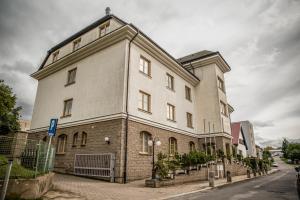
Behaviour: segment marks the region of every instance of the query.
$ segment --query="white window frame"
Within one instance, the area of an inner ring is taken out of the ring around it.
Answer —
[[[175,80],[173,76],[170,74],[168,73],[166,74],[167,78],[167,88],[173,91],[174,91],[174,90],[175,86],[174,88]]]
[[[73,103],[73,98],[65,100],[64,101],[64,106],[63,113],[63,117],[71,116]],[[71,102],[69,105],[68,102]],[[68,105],[69,107],[69,108],[67,107]]]
[[[151,95],[141,90],[139,91],[138,104],[138,108],[140,111],[144,111],[145,112],[151,113]]]
[[[143,131],[139,134],[141,134],[141,149],[140,153],[145,154],[151,154],[151,145],[150,147],[148,143],[151,139],[152,141],[152,135],[149,133],[145,131]]]
[[[173,121],[175,121],[175,106],[169,103],[167,103],[167,119]]]
[[[151,77],[151,64],[150,60],[149,60],[143,56],[140,56],[139,65],[139,71],[144,74],[150,77]]]
[[[67,136],[68,135],[63,134],[58,136],[57,149],[57,153],[60,154],[64,154],[66,152]]]

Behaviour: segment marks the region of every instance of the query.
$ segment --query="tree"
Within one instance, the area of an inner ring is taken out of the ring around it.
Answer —
[[[287,152],[289,144],[288,140],[285,138],[284,138],[282,143],[282,147],[283,157],[286,158],[288,157],[288,152]]]
[[[12,90],[9,86],[5,84],[3,80],[0,80],[0,134],[6,134],[11,132],[15,132],[21,129],[18,120],[19,120],[21,107],[16,107],[16,99],[17,99],[15,94],[13,94]]]

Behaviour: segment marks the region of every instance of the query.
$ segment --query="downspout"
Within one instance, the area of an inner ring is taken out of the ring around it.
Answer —
[[[128,150],[127,152],[128,144],[128,119],[129,115],[128,111],[128,107],[129,89],[129,74],[130,64],[130,60],[131,44],[135,38],[136,38],[139,33],[139,31],[140,30],[136,29],[137,33],[134,36],[130,41],[128,47],[128,57],[127,62],[128,60],[127,67],[127,72],[126,95],[126,99],[125,110],[126,114],[125,125],[125,150],[124,161],[123,182],[125,185],[127,178],[127,156]]]

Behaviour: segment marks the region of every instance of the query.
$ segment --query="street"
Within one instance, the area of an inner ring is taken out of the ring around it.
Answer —
[[[198,199],[231,200],[237,200],[241,199],[245,200],[249,199],[264,200],[284,199],[289,200],[296,200],[298,199],[296,187],[296,173],[293,167],[286,164],[277,158],[275,160],[279,165],[280,171],[274,174],[267,176],[260,177],[249,181],[234,184],[223,187],[205,191],[188,194],[181,196],[176,197],[170,199],[175,200],[194,200]]]

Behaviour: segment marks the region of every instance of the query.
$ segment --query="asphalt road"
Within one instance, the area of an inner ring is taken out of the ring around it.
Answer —
[[[203,191],[172,198],[172,200],[204,200],[202,199],[210,200],[208,199],[215,200],[254,200],[298,200],[298,196],[296,188],[296,172],[293,167],[285,164],[277,158],[276,161],[279,165],[280,171],[270,175],[261,177],[247,181],[239,183],[234,183],[223,187],[210,190]]]

